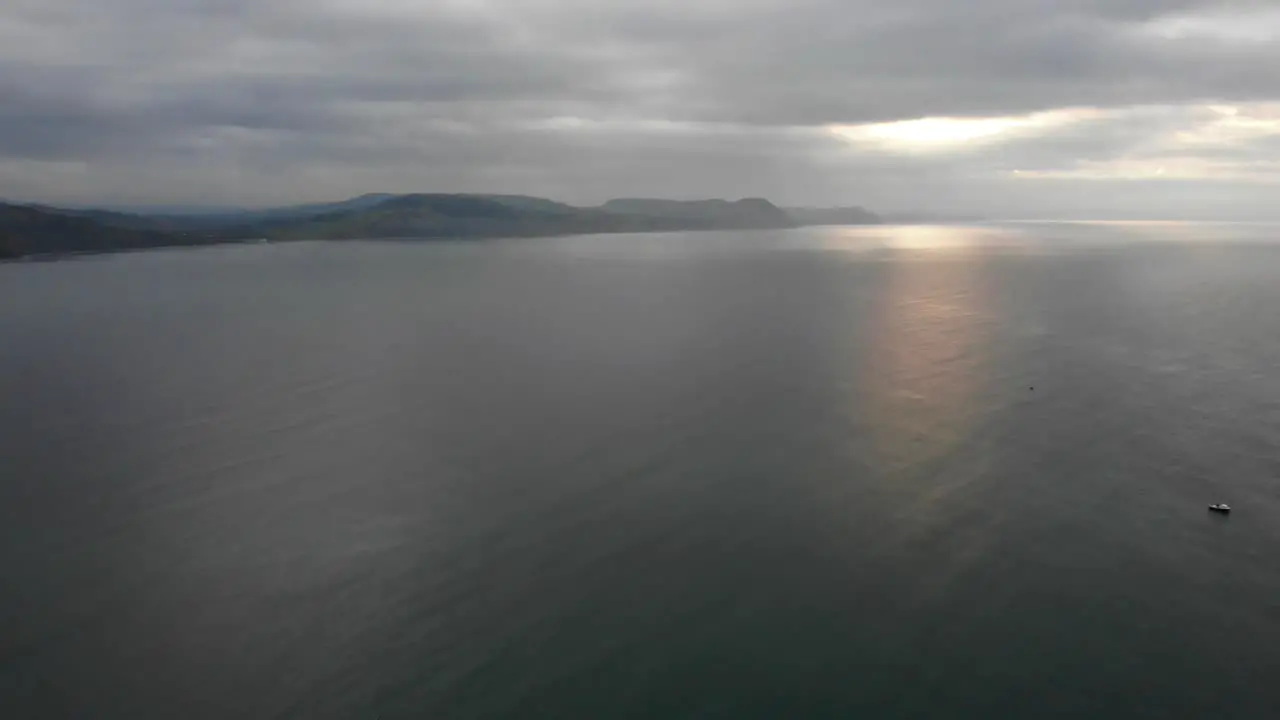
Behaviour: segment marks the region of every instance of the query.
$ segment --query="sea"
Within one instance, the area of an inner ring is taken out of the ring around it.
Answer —
[[[1280,718],[1280,225],[1038,222],[604,236],[459,242],[292,242],[136,253],[0,265],[0,717],[10,720],[390,719]]]

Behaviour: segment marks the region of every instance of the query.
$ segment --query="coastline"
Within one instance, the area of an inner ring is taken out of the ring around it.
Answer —
[[[14,257],[0,258],[0,265],[28,263],[46,263],[109,255],[141,253],[164,250],[210,248],[233,245],[251,245],[308,242],[470,242],[565,237],[587,237],[595,235],[659,235],[677,233],[706,233],[715,232],[792,230],[813,227],[839,227],[826,223],[806,223],[788,227],[739,227],[638,230],[630,229],[606,230],[582,233],[539,233],[481,236],[400,236],[344,238],[304,237],[273,239],[264,238],[219,240],[201,243],[169,244],[144,247],[72,251],[68,252],[27,254]],[[883,224],[850,224],[846,227],[876,227]]]

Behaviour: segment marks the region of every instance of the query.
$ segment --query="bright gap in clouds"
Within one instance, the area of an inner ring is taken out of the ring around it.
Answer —
[[[1176,133],[1172,138],[1184,147],[1240,146],[1261,138],[1280,135],[1280,103],[1253,103],[1242,106],[1216,105],[1206,106],[1210,118],[1195,127]]]
[[[828,126],[829,131],[841,138],[861,146],[892,152],[910,153],[951,151],[974,145],[985,145],[1029,135],[1096,117],[1101,114],[1098,110],[1074,108],[1047,111],[1018,116],[962,118],[952,117],[931,117],[872,124]]]
[[[1221,9],[1216,12],[1167,15],[1145,24],[1139,28],[1140,32],[1168,41],[1214,41],[1228,43],[1270,43],[1280,36],[1280,8],[1268,7],[1262,2],[1258,2],[1255,7],[1247,8]]]
[[[1276,139],[1280,139],[1280,103],[1250,103],[1241,105],[1216,105],[1150,108],[1133,108],[1115,115],[1115,122],[1126,122],[1145,112],[1162,112],[1173,117],[1183,116],[1182,126],[1155,131],[1122,154],[1108,158],[1079,158],[1062,167],[1012,171],[1012,175],[1022,178],[1042,178],[1092,180],[1175,180],[1261,182],[1271,183],[1280,178],[1280,161],[1275,156]]]

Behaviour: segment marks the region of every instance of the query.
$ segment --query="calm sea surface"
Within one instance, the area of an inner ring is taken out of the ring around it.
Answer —
[[[159,252],[0,266],[0,717],[7,719],[438,718],[1280,718],[1280,225],[1018,224],[593,237],[472,243],[302,243]],[[1230,518],[1206,513],[1209,502],[1234,505]]]

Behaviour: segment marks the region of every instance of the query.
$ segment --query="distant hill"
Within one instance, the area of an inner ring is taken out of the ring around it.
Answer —
[[[83,205],[74,204],[58,206],[62,210],[73,211],[98,210],[130,215],[163,216],[207,216],[251,212],[256,209],[237,206],[190,204],[158,204],[154,205],[144,204],[117,204]]]
[[[369,207],[400,194],[375,192],[367,193],[344,200],[317,202],[265,207],[178,206],[172,206],[172,210],[162,206],[151,209],[105,208],[120,212],[145,216],[188,217],[209,219],[281,217],[302,217],[350,209]]]
[[[791,207],[785,208],[785,212],[801,225],[852,225],[879,224],[883,222],[882,218],[864,208],[854,206],[846,207],[819,208],[815,207]]]
[[[252,210],[230,210],[201,213],[140,213],[93,209],[69,209],[40,207],[50,211],[90,218],[115,227],[173,233],[194,233],[212,237],[226,236],[230,232],[234,235],[236,229],[258,223],[307,219],[327,214],[369,208],[398,196],[384,193],[372,193],[342,201],[323,203],[317,203]]]
[[[553,214],[570,215],[579,212],[579,208],[566,204],[538,197],[522,195],[482,194],[466,196],[488,199],[516,209]]]
[[[112,228],[163,233],[204,233],[226,224],[204,219],[205,216],[195,216],[143,215],[110,210],[65,208],[39,205],[25,206],[46,213],[91,220]]]
[[[100,210],[0,204],[0,258],[39,253],[92,252],[119,249],[200,244],[262,238],[283,240],[388,238],[459,239],[606,233],[729,229],[776,229],[811,224],[878,222],[878,217],[860,208],[794,209],[789,213],[760,197],[740,200],[670,200],[647,198],[617,198],[597,207],[578,207],[534,196],[491,194],[394,194],[377,193],[335,202],[203,215],[149,215]]]
[[[348,200],[333,202],[305,204],[219,215],[228,221],[279,219],[307,218],[338,212],[371,208],[398,196],[386,193],[368,193]]]
[[[767,200],[758,198],[750,198],[732,202],[721,199],[685,201],[639,198],[612,199],[599,208],[609,213],[640,215],[665,218],[685,222],[691,228],[720,229],[736,229],[759,228],[766,229],[795,227],[797,223],[792,217]]]
[[[339,239],[408,237],[429,238],[470,238],[657,231],[794,227],[796,222],[767,200],[751,199],[732,202],[723,200],[679,201],[644,199],[613,200],[600,207],[578,207],[532,196],[467,194],[414,194],[389,197],[368,207],[326,213],[303,219],[270,219],[233,228],[235,234],[283,239],[298,238]]]
[[[686,229],[690,224],[673,219],[632,214],[615,214],[589,208],[580,208],[533,197],[459,194],[414,194],[393,197],[368,208],[330,213],[302,220],[275,220],[258,223],[235,229],[240,236],[259,236],[277,239],[444,238],[483,238],[619,232],[637,232]]]
[[[202,238],[143,230],[115,227],[87,217],[20,205],[0,204],[0,259],[9,259],[31,255],[50,255],[102,252],[132,249],[202,244]]]

